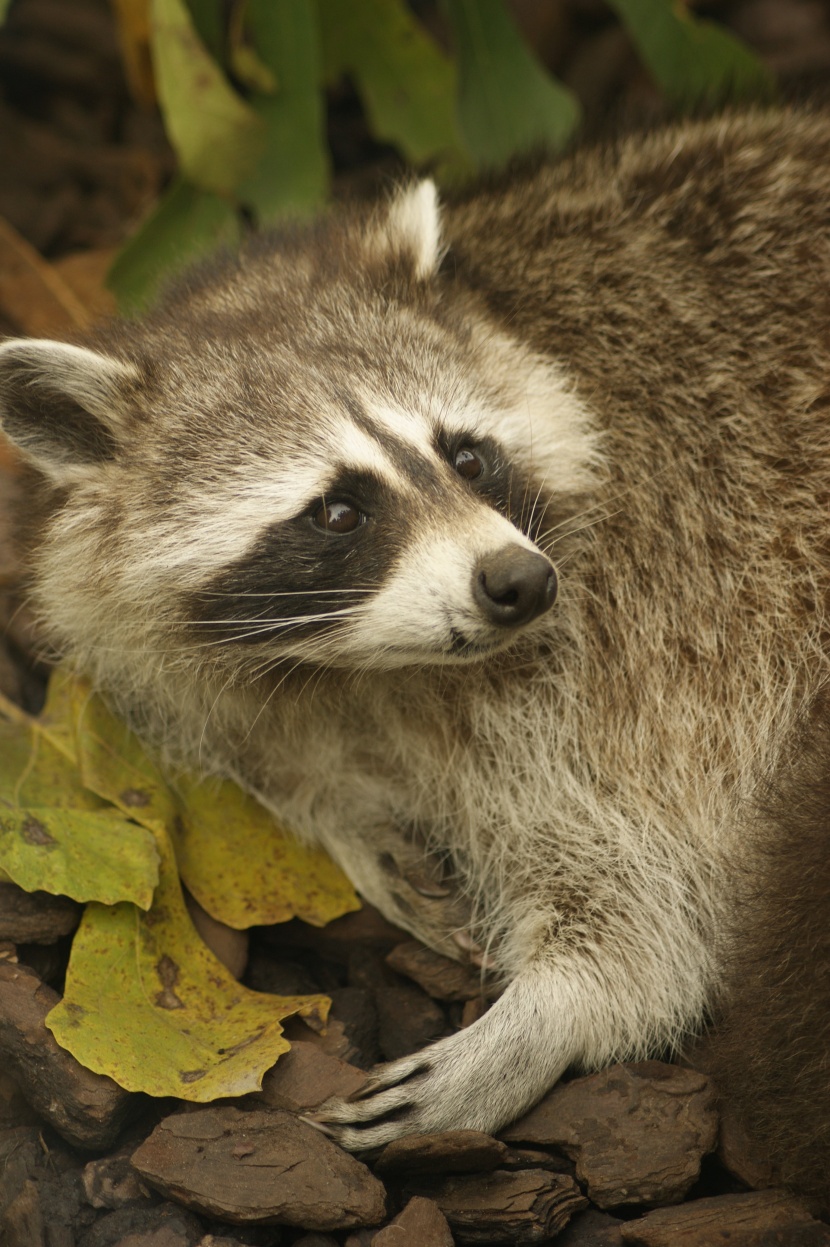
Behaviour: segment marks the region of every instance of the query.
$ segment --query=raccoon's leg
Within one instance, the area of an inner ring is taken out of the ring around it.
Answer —
[[[614,1060],[641,1057],[699,1021],[704,1005],[708,955],[703,947],[690,948],[691,931],[672,932],[668,914],[664,923],[633,948],[616,949],[604,932],[582,947],[541,946],[484,1016],[466,1028],[413,1055],[377,1068],[364,1088],[351,1100],[330,1100],[309,1118],[351,1151],[376,1147],[408,1134],[472,1128],[492,1133],[524,1112],[546,1092],[569,1066],[596,1069]],[[661,935],[672,945],[663,956]]]
[[[484,956],[470,934],[472,912],[452,863],[446,856],[429,850],[422,837],[410,828],[400,829],[390,826],[366,836],[343,838],[326,837],[326,847],[361,894],[381,911],[386,918],[437,951],[456,960],[468,960],[480,965]]]

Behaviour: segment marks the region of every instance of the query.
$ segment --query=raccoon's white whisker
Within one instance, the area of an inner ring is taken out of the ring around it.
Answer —
[[[321,596],[369,594],[375,590],[369,586],[364,587],[356,585],[348,588],[334,588],[311,590],[279,591],[247,592],[208,590],[199,590],[198,597],[203,598],[231,599],[246,598],[258,598],[270,599],[280,597],[300,597]]]
[[[536,543],[547,553],[555,547],[558,542],[564,540],[595,527],[622,512],[622,507],[614,511],[608,511],[582,524],[578,524],[574,527],[570,527],[564,532],[560,532],[559,536],[551,538],[550,534],[560,531],[564,525],[560,524],[539,535]]]
[[[212,619],[202,619],[189,621],[187,627],[207,627],[224,626],[240,628],[244,628],[262,625],[264,627],[277,627],[281,625],[289,626],[302,622],[317,622],[349,617],[356,612],[357,607],[347,607],[327,612],[323,612],[300,615],[273,617],[253,617],[242,619],[232,617]]]

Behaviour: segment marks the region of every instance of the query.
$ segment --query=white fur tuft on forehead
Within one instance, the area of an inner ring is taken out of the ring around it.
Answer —
[[[418,279],[427,278],[435,272],[442,256],[441,222],[438,195],[435,183],[429,178],[400,189],[389,206],[382,239],[389,251],[406,251],[413,257],[415,274]]]

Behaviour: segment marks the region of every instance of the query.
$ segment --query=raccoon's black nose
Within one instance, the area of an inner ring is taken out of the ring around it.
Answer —
[[[473,594],[478,607],[491,623],[506,626],[518,626],[529,622],[549,609],[555,600],[557,592],[557,579],[555,570],[547,558],[540,553],[509,545],[481,559],[473,574]]]

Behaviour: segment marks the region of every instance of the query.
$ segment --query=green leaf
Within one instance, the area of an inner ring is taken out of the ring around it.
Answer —
[[[10,808],[0,798],[0,862],[7,876],[26,891],[42,890],[71,897],[79,902],[98,901],[109,906],[128,899],[145,910],[149,908],[158,879],[158,857],[153,836],[146,830],[112,813],[42,807]]]
[[[152,835],[134,823],[118,816],[110,806],[82,786],[75,761],[54,742],[40,722],[12,709],[4,701],[0,706],[0,865],[7,876],[27,891],[41,890],[67,895],[79,901],[98,900],[107,903],[130,900],[147,909],[158,878],[158,856]]]
[[[173,835],[177,861],[183,881],[195,898],[214,918],[236,929],[282,922],[296,916],[313,925],[322,926],[341,914],[360,908],[360,903],[348,879],[321,849],[307,846],[284,830],[260,804],[231,782],[181,780],[176,785],[182,808]]]
[[[195,186],[218,194],[231,195],[256,162],[264,139],[262,122],[233,89],[199,37],[184,0],[151,0],[151,44],[158,96],[168,135],[176,151],[181,171]]]
[[[686,107],[699,104],[712,105],[730,98],[757,97],[768,98],[774,94],[774,78],[770,71],[742,44],[724,29],[710,22],[695,19],[681,0],[610,0],[611,5],[620,15],[648,68],[667,97],[677,106]]]
[[[198,36],[215,60],[221,61],[224,31],[223,26],[223,6],[219,0],[187,0],[187,6]],[[146,1],[151,4],[151,0]]]
[[[0,24],[5,20],[11,0],[0,0]]]
[[[136,233],[119,253],[108,274],[107,284],[117,297],[122,312],[138,312],[152,300],[160,285],[181,267],[224,242],[232,243],[238,239],[238,218],[232,206],[214,194],[200,190],[184,179],[177,178]]]
[[[578,125],[581,110],[573,94],[549,75],[526,47],[500,0],[442,0],[452,27],[460,71],[458,115],[465,146],[478,165],[488,167],[499,165],[513,155],[539,147],[556,150],[564,147]]]
[[[91,693],[85,681],[76,680],[71,691],[71,702],[80,776],[84,786],[156,834],[165,834],[173,825],[178,813],[177,803],[164,777],[135,734],[109,710],[101,698]]]
[[[308,847],[280,827],[269,811],[229,781],[202,781],[182,775],[171,788],[136,736],[80,681],[73,682],[70,707],[75,726],[78,761],[83,782],[91,790],[158,835],[171,835],[183,881],[199,903],[216,919],[238,929],[284,921],[297,916],[318,926],[360,906],[354,890],[338,867],[321,850]]]
[[[329,175],[316,15],[312,0],[248,0],[247,17],[258,59],[273,77],[275,88],[271,93],[254,93],[250,104],[264,126],[264,149],[255,167],[237,189],[241,201],[253,208],[261,222],[287,215],[298,217],[312,215],[324,202],[328,191]]]
[[[454,113],[456,73],[452,62],[418,23],[402,0],[362,0],[358,5],[351,0],[319,0],[327,77],[330,81],[345,73],[351,74],[362,99],[374,136],[397,146],[410,162],[418,164],[458,152],[459,142]]]
[[[60,1045],[72,1053],[85,1067],[109,1076],[128,1090],[201,1102],[258,1090],[262,1075],[289,1046],[282,1034],[280,1019],[297,1012],[318,1026],[324,1023],[330,1001],[321,996],[283,998],[252,992],[238,983],[203,944],[187,915],[169,842],[161,835],[158,842],[162,860],[160,879],[152,909],[145,915],[133,905],[88,906],[74,940],[63,999],[49,1014],[46,1023]]]

